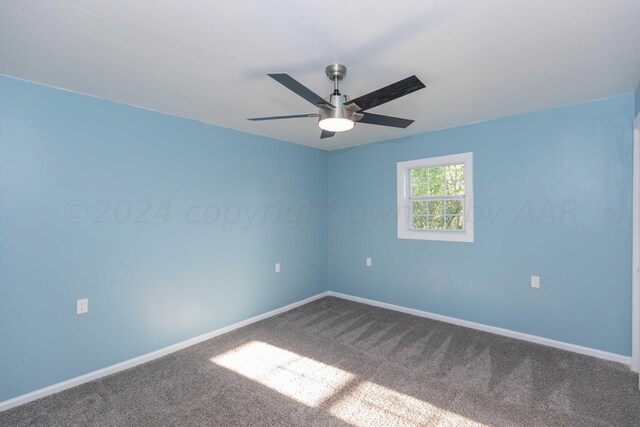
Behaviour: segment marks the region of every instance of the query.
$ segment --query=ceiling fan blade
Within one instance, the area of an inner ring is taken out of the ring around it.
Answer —
[[[378,125],[400,128],[406,128],[414,122],[414,120],[400,118],[383,115],[374,114],[370,113],[362,113],[363,117],[357,122],[362,123]]]
[[[427,87],[414,75],[387,86],[370,93],[351,100],[343,104],[347,107],[351,110],[361,112],[401,97],[418,90]]]
[[[259,117],[252,118],[248,118],[247,120],[254,121],[275,120],[283,119],[300,118],[314,117],[318,117],[318,113],[312,113],[308,114],[290,115],[281,116]]]
[[[335,135],[335,132],[325,131],[327,130],[322,130],[320,138],[322,139],[332,137]]]
[[[334,106],[287,74],[288,73],[272,73],[268,75],[281,84],[306,100],[316,106],[325,109],[334,109]]]

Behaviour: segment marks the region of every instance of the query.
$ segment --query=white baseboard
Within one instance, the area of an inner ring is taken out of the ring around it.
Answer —
[[[174,352],[210,339],[242,327],[290,310],[328,295],[328,292],[324,292],[305,299],[221,328],[146,354],[67,380],[11,399],[0,402],[0,412],[76,386],[97,379],[122,371],[153,360]]]
[[[447,316],[373,300],[332,291],[328,291],[328,295],[357,302],[414,315],[457,325],[530,342],[603,359],[629,365],[631,364],[631,357],[573,344],[563,342],[528,334],[474,322],[459,319]]]

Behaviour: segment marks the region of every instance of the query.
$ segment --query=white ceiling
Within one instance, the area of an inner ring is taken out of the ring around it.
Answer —
[[[346,0],[304,1],[298,0],[194,1],[156,0],[8,0],[0,3],[0,73],[146,108],[248,132],[327,149],[350,146],[593,99],[601,98],[633,91],[640,80],[640,0],[406,0],[398,1]],[[315,112],[314,107],[265,75],[269,72],[285,71],[323,97],[331,91],[331,83],[324,74],[324,67],[336,61],[349,67],[341,89],[353,98],[414,74],[427,84],[427,88],[371,110],[371,112],[415,119],[415,123],[405,130],[363,124],[331,139],[320,140],[316,119],[296,119],[274,122],[248,122],[245,117]]]

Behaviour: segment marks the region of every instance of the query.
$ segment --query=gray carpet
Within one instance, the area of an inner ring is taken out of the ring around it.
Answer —
[[[475,426],[540,426],[549,425],[640,426],[640,394],[637,389],[637,377],[625,366],[563,351],[335,298],[328,297],[129,370],[56,394],[0,414],[0,426],[43,425],[157,426],[172,425],[248,426],[253,425],[350,426]]]

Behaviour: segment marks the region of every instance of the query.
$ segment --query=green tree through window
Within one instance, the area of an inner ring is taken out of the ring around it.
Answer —
[[[411,227],[416,230],[441,230],[464,231],[464,199],[465,195],[464,172],[464,164],[454,164],[450,165],[425,168],[410,169],[410,187]]]

